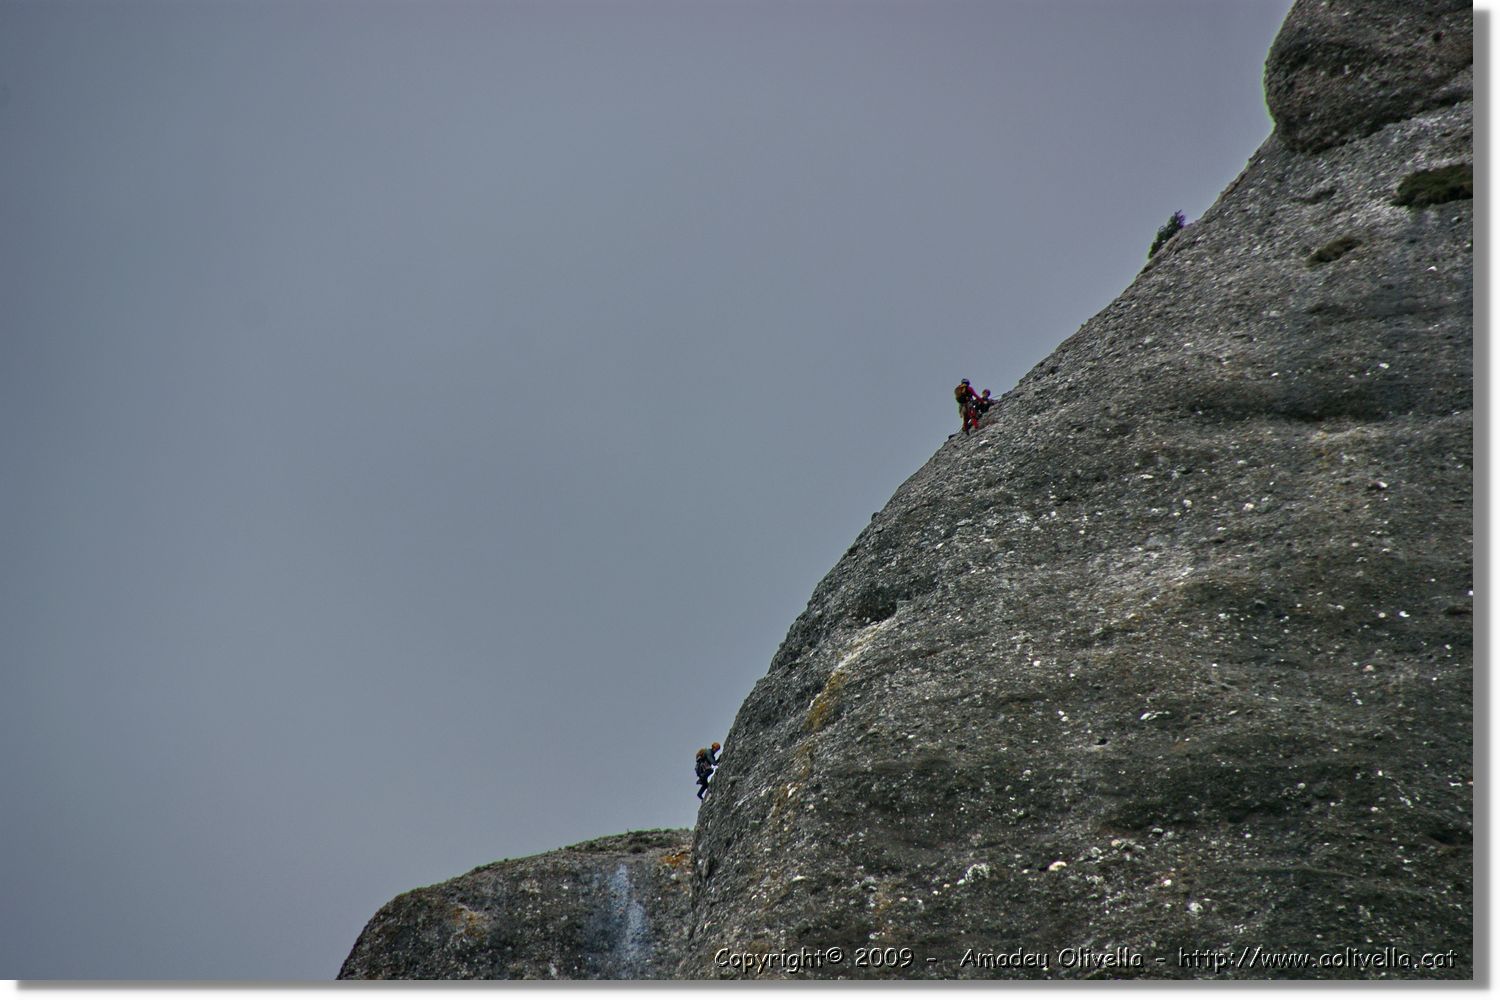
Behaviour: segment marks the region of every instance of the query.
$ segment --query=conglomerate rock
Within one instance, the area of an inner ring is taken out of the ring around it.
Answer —
[[[1427,109],[1472,98],[1473,5],[1460,0],[1303,0],[1294,6],[1272,46],[1265,72],[1265,95],[1283,144],[1289,149],[1316,150],[1375,131],[1378,127]]]
[[[953,437],[892,496],[821,584],[739,712],[692,842],[689,910],[652,965],[682,978],[872,977],[1459,978],[1472,977],[1472,187],[1472,100],[1453,89],[1468,70],[1471,17],[1449,4],[1297,2],[1266,71],[1278,128],[1204,217],[1171,238],[1124,293],[1000,399],[977,434]],[[364,933],[362,975],[638,975],[639,966],[605,962],[576,934],[553,948],[534,935],[496,960],[477,945],[463,965],[380,957],[421,930],[396,900]],[[1324,73],[1334,46],[1349,49],[1349,74]],[[1432,72],[1418,68],[1425,45],[1444,47]],[[1388,54],[1397,75],[1367,93]]]
[[[1472,201],[1453,199],[1415,210],[1393,203],[1405,177],[1472,160],[1471,105],[1431,109],[1316,155],[1291,153],[1274,134],[1211,211],[1164,246],[1137,281],[1001,400],[978,435],[953,438],[890,500],[819,587],[728,734],[722,773],[697,826],[695,924],[683,976],[738,975],[720,952],[842,948],[846,964],[798,974],[890,975],[887,968],[849,966],[847,957],[872,944],[910,949],[905,975],[1387,976],[1472,974]],[[1205,954],[1343,954],[1343,966],[1204,968]],[[963,961],[978,956],[1051,955],[1050,968],[992,968]],[[1115,958],[1105,969],[1086,965],[1088,954]]]

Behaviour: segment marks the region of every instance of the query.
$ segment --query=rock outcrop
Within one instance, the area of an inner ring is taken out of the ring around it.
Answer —
[[[1130,287],[1002,398],[976,436],[952,438],[899,489],[819,586],[738,715],[692,841],[690,878],[668,883],[648,912],[659,927],[682,918],[646,967],[610,961],[617,938],[562,933],[555,947],[514,900],[528,869],[561,855],[484,869],[495,903],[465,902],[486,930],[457,946],[448,889],[418,907],[399,898],[370,923],[344,973],[364,975],[659,975],[683,977],[1410,978],[1472,976],[1472,203],[1461,180],[1472,162],[1471,13],[1454,5],[1298,1],[1272,51],[1265,78],[1277,129],[1209,212],[1169,240]],[[613,854],[577,869],[602,888]]]
[[[1265,74],[1266,101],[1277,124],[1278,139],[1286,149],[1301,151],[1318,151],[1429,109],[1472,98],[1472,4],[1456,0],[1323,0],[1295,4],[1272,46]]]
[[[603,838],[533,857],[490,864],[447,882],[402,894],[380,909],[366,926],[340,971],[339,979],[668,979],[682,958],[687,926],[690,830],[654,830]]]

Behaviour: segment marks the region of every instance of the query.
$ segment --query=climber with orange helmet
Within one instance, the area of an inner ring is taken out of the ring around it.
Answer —
[[[720,743],[714,742],[710,748],[700,748],[697,753],[695,764],[695,770],[699,786],[697,797],[702,800],[709,786],[710,779],[713,774],[718,763],[718,754],[721,748]]]

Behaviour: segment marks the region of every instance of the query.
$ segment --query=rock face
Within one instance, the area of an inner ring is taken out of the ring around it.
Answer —
[[[1472,5],[1458,0],[1302,0],[1292,9],[1272,47],[1265,74],[1266,97],[1283,146],[1292,150],[1317,151],[1426,110],[1472,98]]]
[[[339,979],[511,979],[515,978],[646,979],[670,977],[682,956],[687,925],[690,830],[656,830],[603,838],[538,856],[486,865],[450,881],[402,894],[384,906],[366,926],[340,971]]]
[[[455,946],[453,892],[388,905],[363,933],[346,975],[661,975],[682,977],[1401,978],[1472,977],[1472,203],[1453,179],[1473,160],[1467,7],[1299,0],[1273,50],[1265,76],[1278,128],[1210,211],[1167,242],[1130,288],[1003,397],[975,436],[952,438],[898,490],[817,589],[738,715],[692,842],[691,879],[667,881],[646,912],[661,931],[650,965],[611,960],[620,937],[538,933],[515,893],[529,865],[558,864],[559,854],[473,872],[493,895],[465,902],[485,929]],[[601,892],[616,853],[574,862]]]

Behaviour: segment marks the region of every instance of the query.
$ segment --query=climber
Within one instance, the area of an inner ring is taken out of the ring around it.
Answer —
[[[962,432],[967,436],[970,432],[971,427],[977,427],[977,412],[975,408],[975,403],[979,397],[972,388],[968,379],[964,377],[954,391],[955,399],[958,405],[962,424]]]
[[[695,770],[699,786],[697,797],[702,800],[709,786],[710,779],[713,774],[718,763],[718,753],[721,748],[720,744],[716,742],[709,748],[700,748],[697,753],[695,764]]]
[[[979,418],[984,417],[987,413],[994,401],[991,398],[991,390],[985,389],[977,400],[973,404],[976,411],[976,415],[974,423],[976,430],[979,425]]]

